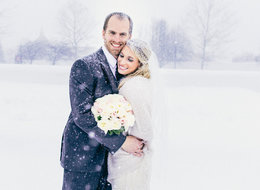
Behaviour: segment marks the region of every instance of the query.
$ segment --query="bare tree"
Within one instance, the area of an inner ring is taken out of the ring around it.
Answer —
[[[41,52],[41,48],[39,48],[39,44],[34,42],[28,41],[30,42],[28,42],[24,44],[19,46],[19,48],[18,52],[16,56],[16,60],[18,56],[19,58],[19,63],[23,63],[24,60],[30,61],[29,62],[31,65],[36,58],[37,60],[37,55],[38,57]]]
[[[64,42],[68,43],[72,47],[74,56],[76,59],[79,55],[80,48],[87,45],[86,44],[87,40],[91,38],[92,34],[93,24],[93,18],[89,13],[88,9],[78,1],[70,1],[67,5],[67,7],[61,11],[60,19],[61,29],[61,34],[63,38]]]
[[[168,47],[169,59],[174,62],[174,68],[177,68],[177,63],[180,62],[184,62],[190,60],[193,52],[192,51],[191,43],[184,31],[179,27],[174,27],[168,34],[167,39]]]
[[[192,54],[192,50],[191,43],[188,37],[180,27],[176,27],[170,30],[168,24],[165,20],[161,19],[162,20],[155,21],[153,22],[152,27],[152,33],[151,44],[152,48],[158,56],[158,60],[161,66],[162,66],[166,63],[170,62],[170,63],[174,62],[174,68],[176,68],[177,62],[182,62],[187,61],[191,58]]]
[[[161,20],[153,21],[152,26],[152,36],[150,44],[151,44],[151,47],[157,55],[158,56],[158,60],[160,64],[160,66],[163,66],[165,64],[167,60],[167,56],[169,56],[165,50],[167,50],[166,46],[167,42],[167,35],[168,25],[166,21],[162,19]]]
[[[234,15],[230,11],[230,7],[226,1],[220,0],[193,0],[191,4],[191,10],[188,16],[189,30],[192,37],[191,38],[193,41],[194,49],[197,49],[196,53],[201,63],[201,69],[204,69],[205,65],[205,62],[211,59],[215,56],[217,56],[220,49],[230,41],[231,32],[234,27],[234,21],[232,17]]]
[[[28,61],[31,65],[35,59],[36,60],[44,59],[47,57],[48,51],[48,41],[40,39],[38,39],[34,41],[27,41],[26,43],[22,44],[19,46],[17,54],[15,56],[15,62],[18,63],[23,63],[24,61]]]
[[[49,60],[52,62],[52,65],[55,65],[58,60],[64,59],[68,57],[72,56],[72,53],[70,48],[64,43],[58,42],[54,42],[56,43],[49,44],[48,49],[48,56]]]

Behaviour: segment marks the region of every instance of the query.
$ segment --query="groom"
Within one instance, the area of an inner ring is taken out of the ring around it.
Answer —
[[[71,112],[63,133],[61,151],[61,164],[64,169],[63,190],[100,190],[111,189],[111,185],[106,181],[107,173],[107,156],[108,152],[113,154],[120,148],[136,156],[142,156],[142,150],[143,143],[133,136],[113,135],[106,135],[102,130],[98,128],[93,115],[91,112],[91,108],[95,100],[105,95],[118,93],[118,84],[116,70],[117,66],[116,61],[118,54],[125,44],[127,40],[131,38],[133,24],[131,19],[127,14],[116,12],[107,16],[104,23],[102,35],[104,40],[104,45],[96,52],[88,56],[78,60],[74,63],[71,69],[69,86],[70,92]]]

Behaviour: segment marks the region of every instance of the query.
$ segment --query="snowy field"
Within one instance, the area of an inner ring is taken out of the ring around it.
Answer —
[[[186,190],[260,190],[260,141],[259,137],[260,131],[260,72],[246,71],[216,71],[184,70],[165,70],[161,72],[165,82],[164,87],[166,105],[165,112],[164,135],[161,140],[166,144],[161,150],[163,157],[161,164],[154,167],[154,171],[165,174],[157,181],[152,181],[153,189]],[[0,113],[1,117],[0,134],[0,148],[1,152],[0,163],[0,189],[7,190],[56,190],[61,189],[62,179],[62,169],[59,162],[61,136],[70,110],[69,104],[68,87],[69,67],[57,66],[47,66],[0,64]]]

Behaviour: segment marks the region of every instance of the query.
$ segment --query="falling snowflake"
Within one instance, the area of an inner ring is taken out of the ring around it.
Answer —
[[[99,165],[97,165],[95,169],[97,172],[101,171],[101,168],[103,168]]]
[[[94,138],[95,137],[95,133],[93,132],[89,132],[89,136],[90,138]]]
[[[87,151],[91,148],[87,145],[85,145],[83,148],[83,150]]]

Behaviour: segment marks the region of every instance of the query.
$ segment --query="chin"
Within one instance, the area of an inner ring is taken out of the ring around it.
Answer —
[[[122,48],[116,48],[112,46],[112,48],[111,48],[113,52],[119,54],[119,52],[120,52]]]
[[[123,71],[119,71],[117,72],[122,75],[126,75],[129,74]]]

